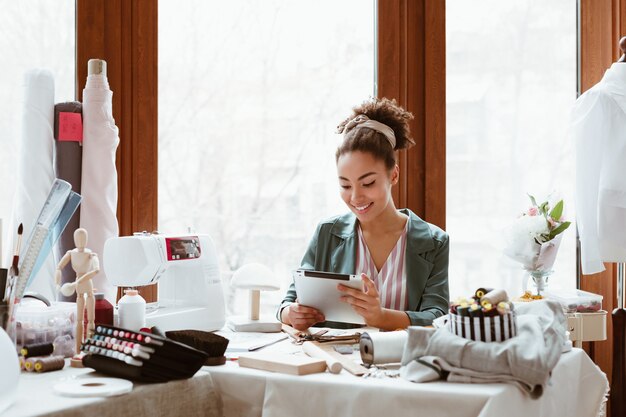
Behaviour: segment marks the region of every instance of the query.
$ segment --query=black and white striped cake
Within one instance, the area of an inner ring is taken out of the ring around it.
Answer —
[[[491,342],[501,342],[517,335],[517,329],[515,319],[514,306],[508,299],[507,292],[501,289],[479,288],[470,299],[461,298],[451,304],[449,313],[448,328],[453,334],[476,341]]]
[[[449,329],[452,333],[462,337],[476,341],[491,342],[501,342],[517,335],[517,329],[515,319],[515,313],[511,312],[503,315],[498,315],[491,317],[464,317],[450,312],[448,324]]]

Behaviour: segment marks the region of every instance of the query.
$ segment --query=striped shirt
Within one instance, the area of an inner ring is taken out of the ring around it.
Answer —
[[[359,225],[358,230],[358,234],[359,238],[357,250],[356,269],[357,274],[364,273],[373,281],[379,294],[382,307],[400,311],[405,311],[407,307],[406,280],[406,268],[405,257],[406,241],[408,225],[408,221],[404,229],[395,246],[382,267],[380,271],[378,271],[372,258]]]

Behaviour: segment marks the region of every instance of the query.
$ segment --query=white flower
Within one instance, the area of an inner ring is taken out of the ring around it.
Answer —
[[[524,268],[530,271],[547,271],[552,268],[560,243],[562,234],[571,223],[563,220],[564,203],[562,199],[555,203],[551,200],[545,201],[539,204],[533,196],[529,195],[532,205],[528,211],[514,221],[504,232],[505,243],[504,248],[504,253],[522,264]]]
[[[543,241],[541,235],[549,234],[549,228],[546,219],[542,216],[530,216],[524,215],[517,219],[513,224],[510,230],[511,235],[510,236],[513,240],[518,242],[525,241],[529,239],[542,243]]]

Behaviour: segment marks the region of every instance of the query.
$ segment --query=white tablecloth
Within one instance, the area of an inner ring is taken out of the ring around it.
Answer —
[[[515,386],[504,384],[465,384],[441,382],[417,384],[398,378],[358,378],[344,371],[337,375],[326,373],[298,376],[274,373],[239,367],[236,362],[230,362],[221,367],[203,368],[211,374],[215,389],[222,398],[225,416],[258,416],[269,417],[297,415],[301,417],[338,416],[381,417],[422,415],[427,416],[481,417],[492,416],[504,417],[553,416],[583,417],[596,416],[600,408],[608,385],[606,377],[581,349],[575,349],[563,355],[553,372],[550,383],[540,399],[532,400]],[[278,344],[273,350],[281,350]]]
[[[336,416],[381,417],[420,416],[539,417],[584,417],[595,416],[600,407],[608,384],[605,376],[581,349],[574,350],[562,355],[542,398],[533,401],[515,386],[503,384],[463,384],[440,382],[417,384],[398,378],[359,378],[343,371],[339,374],[322,373],[303,376],[294,376],[238,367],[237,362],[228,362],[225,366],[205,367],[192,379],[161,384],[135,384],[132,392],[119,397],[101,398],[66,398],[53,393],[53,385],[62,378],[78,378],[93,375],[92,369],[76,369],[67,367],[62,371],[41,374],[23,373],[20,379],[17,400],[2,417],[33,416],[205,416],[292,416],[305,417]],[[265,349],[294,352],[300,349],[285,341]]]
[[[153,384],[144,384],[134,383],[133,390],[129,393],[114,397],[73,398],[60,396],[53,392],[54,385],[62,379],[100,376],[107,377],[88,368],[72,368],[67,365],[63,370],[39,374],[23,372],[20,378],[16,402],[3,413],[1,417],[15,417],[38,416],[55,417],[86,416],[111,417],[130,416],[136,417],[145,416],[181,416],[185,417],[200,416],[223,416],[220,399],[213,390],[211,377],[207,372],[199,371],[192,379]]]

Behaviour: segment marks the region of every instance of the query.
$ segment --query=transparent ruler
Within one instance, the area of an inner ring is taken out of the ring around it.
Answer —
[[[54,182],[27,242],[25,252],[19,262],[19,275],[13,289],[12,296],[14,302],[19,302],[28,286],[32,281],[52,251],[52,249],[70,220],[80,203],[82,197],[71,190],[71,185],[65,181],[57,179]]]

